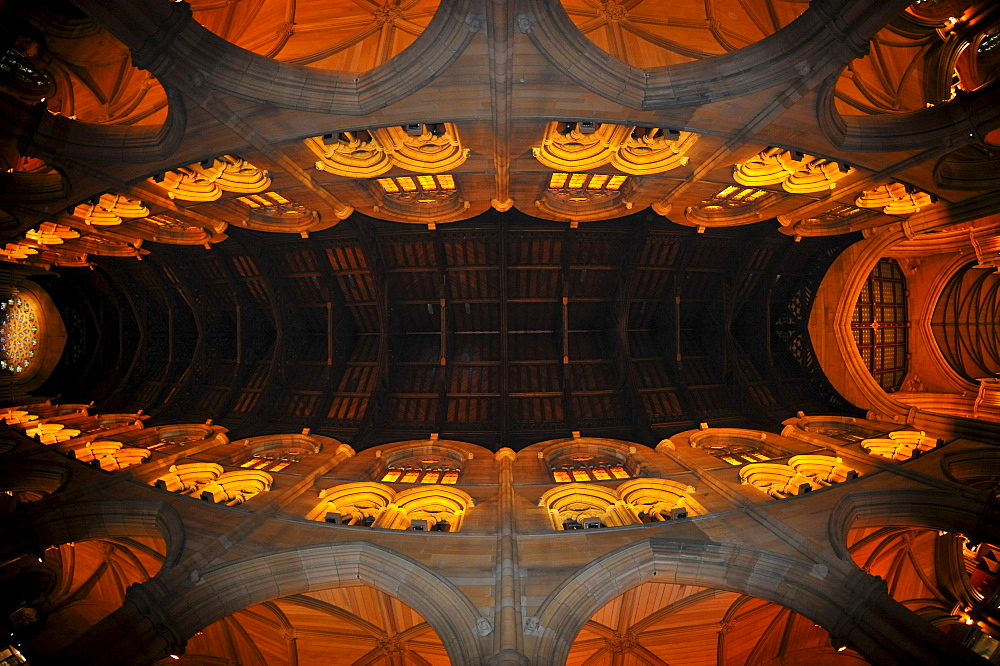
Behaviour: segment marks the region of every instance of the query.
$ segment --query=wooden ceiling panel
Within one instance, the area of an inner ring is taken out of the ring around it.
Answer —
[[[460,301],[468,299],[499,299],[499,283],[500,271],[495,268],[490,268],[485,270],[459,270],[451,269],[447,270],[448,288],[450,297]]]

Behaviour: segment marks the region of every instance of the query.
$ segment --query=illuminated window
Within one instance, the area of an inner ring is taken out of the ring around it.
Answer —
[[[456,184],[453,176],[449,174],[439,175],[419,175],[415,177],[404,176],[392,178],[380,178],[376,180],[385,193],[394,195],[412,193],[432,193],[451,192],[456,190]]]
[[[298,448],[289,448],[285,447],[268,450],[252,456],[251,458],[240,464],[240,467],[248,469],[263,470],[270,472],[274,472],[282,470],[294,463],[298,462],[306,455],[308,455],[308,451]]]
[[[385,194],[390,195],[396,200],[401,202],[435,206],[451,200],[455,194],[456,188],[454,177],[448,174],[438,175],[401,176],[393,178],[380,178],[376,180]]]
[[[443,484],[452,485],[457,483],[460,470],[453,468],[440,459],[436,458],[428,458],[424,459],[416,458],[389,468],[380,481],[388,482],[431,484]]]
[[[714,205],[717,209],[730,208],[737,208],[747,206],[756,202],[769,194],[766,190],[736,186],[728,186],[711,197],[702,201],[705,206],[706,210],[712,210]]]
[[[585,482],[593,480],[601,481],[632,478],[624,466],[616,461],[582,454],[578,454],[559,459],[550,467],[556,483]]]
[[[745,464],[766,461],[772,458],[765,454],[760,448],[747,445],[737,444],[731,445],[724,445],[704,447],[711,455],[722,460],[727,463],[734,466],[741,466]]]
[[[255,210],[275,207],[290,206],[294,205],[290,200],[276,192],[270,191],[263,193],[237,197],[237,200]]]
[[[586,190],[592,192],[617,192],[626,181],[627,176],[623,175],[595,174],[578,173],[574,174],[560,173],[551,173],[548,186],[550,190]]]
[[[907,370],[907,356],[908,321],[906,307],[906,288],[905,279],[897,261],[885,258],[880,260],[867,279],[859,297],[852,317],[851,328],[858,349],[869,371],[883,389],[889,392],[899,390]]]
[[[0,370],[19,374],[28,370],[35,362],[35,356],[38,349],[39,315],[33,303],[26,298],[15,296],[4,302],[0,302]]]
[[[832,224],[844,222],[853,222],[865,213],[862,209],[846,204],[837,204],[828,210],[811,218],[803,221],[810,224]]]

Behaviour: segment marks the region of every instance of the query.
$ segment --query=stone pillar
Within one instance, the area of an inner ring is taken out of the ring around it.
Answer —
[[[972,651],[893,599],[888,593],[884,580],[857,570],[838,586],[839,593],[851,597],[843,616],[831,626],[825,626],[835,644],[845,645],[859,652],[873,664],[947,664],[954,666],[965,664],[981,664],[986,663]]]
[[[517,454],[509,448],[505,447],[496,452],[495,458],[500,466],[498,497],[499,520],[496,583],[496,630],[494,636],[494,654],[489,661],[490,666],[526,666],[529,662],[521,651],[523,641],[521,629],[520,597],[518,586],[518,569],[516,547],[514,540],[515,519],[514,514],[513,463]]]
[[[86,665],[131,664],[145,664],[161,659],[169,655],[182,653],[187,640],[163,611],[166,586],[159,582],[150,581],[132,586],[127,591],[122,607],[96,624],[59,653],[47,660],[29,659],[32,664],[59,666],[66,664]]]

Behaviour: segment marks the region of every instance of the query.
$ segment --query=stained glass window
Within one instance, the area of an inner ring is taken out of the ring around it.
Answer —
[[[19,296],[13,296],[0,303],[0,369],[17,374],[25,372],[33,366],[38,349],[39,327],[39,314],[33,302]]]

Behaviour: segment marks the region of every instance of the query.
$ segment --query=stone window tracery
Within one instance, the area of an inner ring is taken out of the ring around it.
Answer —
[[[223,467],[215,463],[190,463],[182,465],[171,465],[169,473],[154,480],[151,485],[165,490],[211,502],[234,506],[241,504],[260,493],[270,490],[273,482],[272,477],[265,472],[257,470],[242,470],[225,472]]]
[[[855,169],[843,163],[795,151],[769,147],[749,160],[733,167],[733,178],[736,182],[749,187],[760,187],[780,184],[785,191],[798,194],[821,192],[836,188],[836,182],[852,173]]]
[[[760,447],[743,444],[731,444],[729,445],[713,445],[705,447],[699,447],[705,449],[713,456],[733,466],[738,466],[750,463],[760,462],[772,459]]]
[[[589,122],[552,122],[547,125],[541,146],[532,149],[533,155],[541,164],[558,172],[576,172],[599,169],[606,165],[625,174],[640,176],[665,172],[687,164],[685,153],[699,138],[694,133],[649,126],[634,126]]]
[[[847,204],[836,204],[827,210],[812,217],[803,220],[804,223],[814,225],[838,225],[849,224],[857,220],[863,219],[865,212],[860,208]]]
[[[456,184],[453,176],[449,174],[440,174],[436,175],[423,175],[380,178],[376,181],[385,195],[389,196],[401,203],[411,203],[421,205],[434,205],[439,204],[452,198],[457,190]]]
[[[67,240],[75,239],[80,237],[80,233],[73,229],[64,225],[48,222],[44,222],[36,229],[31,229],[25,233],[25,238],[38,244],[43,245],[56,245],[64,243]]]
[[[894,259],[883,258],[877,264],[866,281],[859,296],[852,318],[851,327],[855,342],[864,363],[873,377],[883,389],[889,392],[899,390],[907,371],[907,345],[909,325],[906,306],[906,282],[898,263]]]
[[[704,211],[715,212],[726,210],[735,210],[743,208],[748,208],[759,202],[768,200],[769,191],[749,187],[727,186],[711,197],[704,199],[701,203]]]
[[[812,484],[809,479],[787,465],[768,463],[756,463],[743,467],[740,471],[740,477],[743,483],[751,485],[757,489],[775,499],[785,499],[790,496],[803,494],[813,490]]]
[[[418,531],[452,532],[460,530],[467,511],[475,505],[472,498],[466,493],[458,489],[439,485],[417,486],[397,493],[387,486],[371,482],[358,482],[343,485],[320,491],[321,502],[306,518],[314,520],[319,520],[334,524]]]
[[[623,463],[610,457],[604,456],[594,456],[583,454],[574,454],[556,459],[550,466],[553,479],[558,483],[564,483],[594,481],[602,481],[633,478]]]
[[[18,374],[26,372],[35,362],[39,336],[40,314],[32,299],[15,295],[0,303],[0,370]]]
[[[894,181],[870,190],[865,191],[854,201],[857,207],[871,209],[881,209],[886,215],[907,215],[918,212],[922,209],[937,202],[937,197],[922,191],[912,186],[896,181]]]
[[[216,201],[226,192],[244,194],[253,194],[263,192],[271,186],[271,179],[268,172],[257,167],[240,157],[231,155],[223,156],[158,174],[151,179],[154,184],[166,191],[168,197],[185,201],[202,202]]]
[[[886,458],[890,460],[901,462],[907,460],[924,452],[932,450],[938,446],[939,441],[931,437],[926,436],[926,432],[920,431],[901,430],[889,433],[885,438],[873,438],[862,440],[861,447],[870,454]]]
[[[372,178],[383,175],[395,167],[418,173],[441,174],[455,169],[463,164],[470,153],[470,149],[462,148],[456,125],[446,122],[436,123],[416,123],[408,125],[348,131],[305,139],[306,146],[319,158],[315,165],[316,169],[351,178]]]
[[[454,485],[458,482],[460,471],[456,465],[435,457],[403,462],[391,465],[380,480],[384,482],[395,483],[410,483]]]

